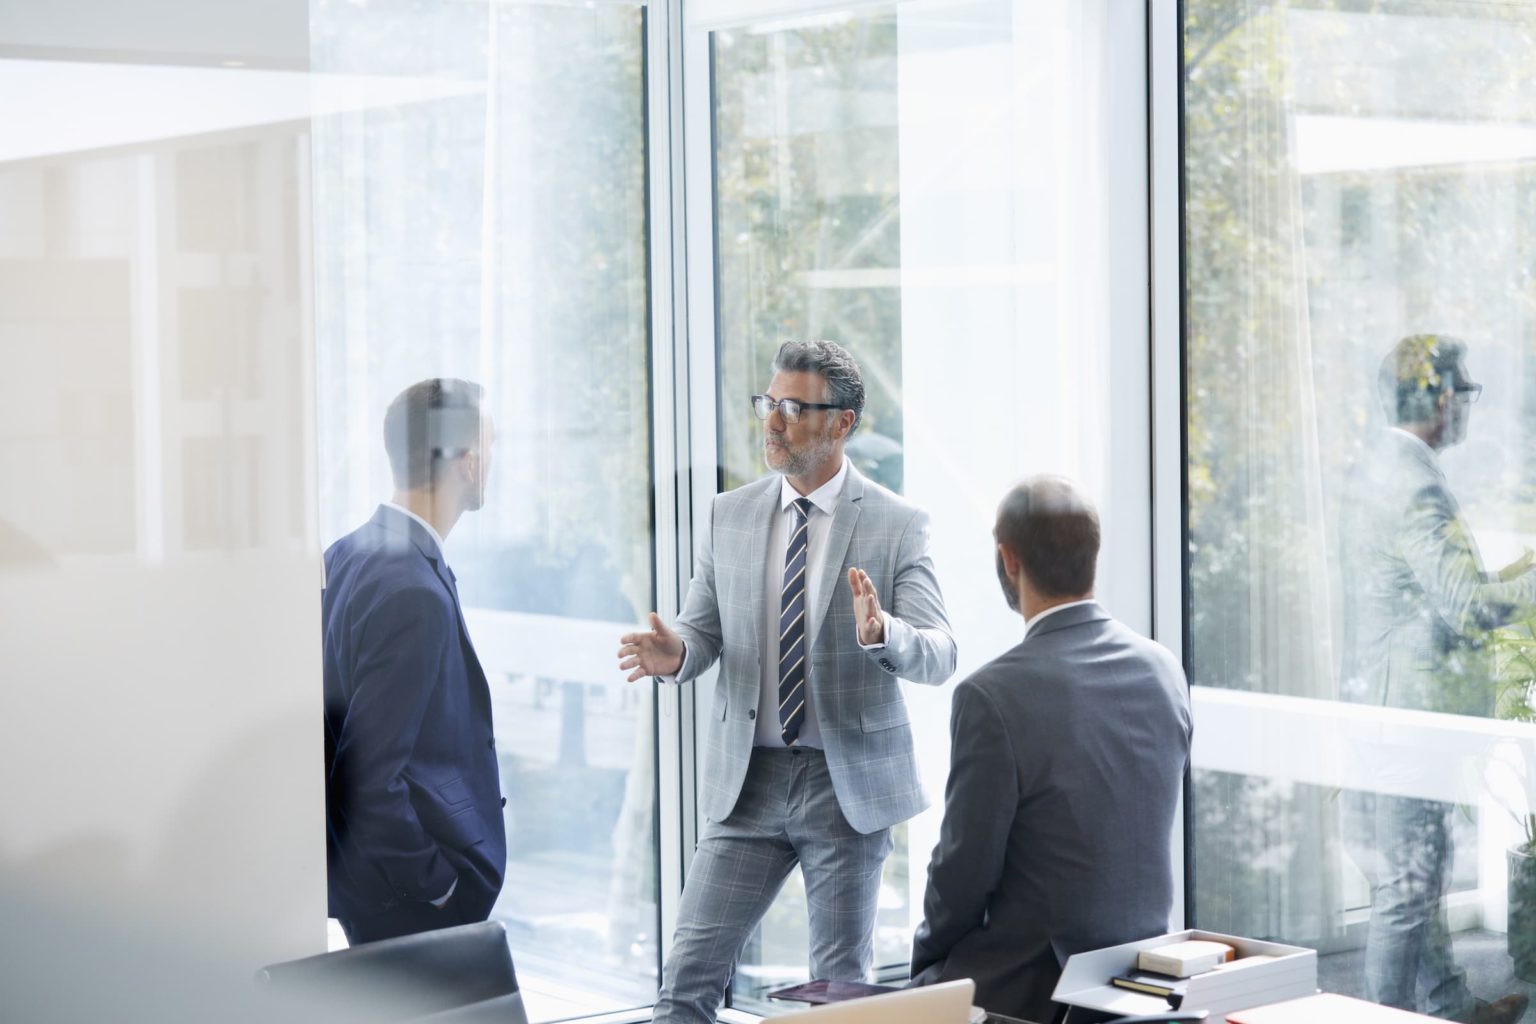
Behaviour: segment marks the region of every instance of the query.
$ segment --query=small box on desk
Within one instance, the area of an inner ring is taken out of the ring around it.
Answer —
[[[1182,993],[1181,1010],[1208,1010],[1216,1021],[1228,1012],[1313,994],[1317,991],[1317,953],[1313,949],[1198,930],[1187,930],[1069,956],[1052,997],[1058,1003],[1127,1015],[1156,1013],[1171,1008],[1169,999],[1113,986],[1111,978],[1136,972],[1139,951],[1186,940],[1212,940],[1233,946],[1236,960],[1219,968],[1177,981]],[[1263,957],[1250,965],[1240,962],[1246,957]]]

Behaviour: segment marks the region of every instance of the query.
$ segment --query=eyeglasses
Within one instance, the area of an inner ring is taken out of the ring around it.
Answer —
[[[789,398],[777,400],[765,395],[753,395],[751,399],[753,411],[758,419],[766,421],[774,409],[778,408],[786,423],[798,423],[804,410],[826,410],[841,409],[846,407],[832,404],[804,402]]]
[[[1452,389],[1458,396],[1462,396],[1462,400],[1469,404],[1476,403],[1479,399],[1483,390],[1483,385],[1475,383],[1459,384]]]

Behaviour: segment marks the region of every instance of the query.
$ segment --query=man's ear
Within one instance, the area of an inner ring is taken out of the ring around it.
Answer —
[[[1002,559],[1005,571],[1010,578],[1016,578],[1020,572],[1020,561],[1006,545],[999,541],[997,548]]]
[[[844,409],[839,411],[839,420],[841,428],[838,438],[839,440],[847,438],[851,433],[858,415],[851,410]]]

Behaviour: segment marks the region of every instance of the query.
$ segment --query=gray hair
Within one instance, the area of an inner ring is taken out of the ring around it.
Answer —
[[[1423,424],[1435,419],[1441,396],[1456,387],[1467,348],[1462,341],[1448,336],[1431,334],[1418,334],[1405,337],[1384,358],[1378,374],[1378,392],[1390,424]]]
[[[858,364],[848,351],[835,342],[822,340],[803,342],[789,341],[782,344],[774,358],[773,367],[774,372],[805,372],[819,374],[827,383],[827,403],[855,412],[855,420],[849,434],[858,428],[865,404],[865,390]]]

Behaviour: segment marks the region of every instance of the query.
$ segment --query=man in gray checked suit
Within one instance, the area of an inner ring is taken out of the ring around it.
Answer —
[[[1464,441],[1472,405],[1483,388],[1471,379],[1460,340],[1422,333],[1403,338],[1382,361],[1376,385],[1389,425],[1376,433],[1353,469],[1341,510],[1341,573],[1344,585],[1342,699],[1359,703],[1459,715],[1492,716],[1497,678],[1485,641],[1488,630],[1536,615],[1536,577],[1529,554],[1498,572],[1487,571],[1439,462],[1439,452]],[[1453,804],[1423,797],[1439,789],[1444,765],[1384,727],[1380,741],[1358,746],[1360,789],[1345,791],[1343,821],[1347,850],[1370,884],[1371,908],[1364,960],[1365,995],[1382,1004],[1473,1024],[1508,1024],[1523,1017],[1529,999],[1518,992],[1487,1003],[1474,995],[1454,957],[1443,898],[1450,888],[1453,860]]]
[[[940,838],[930,863],[923,922],[916,933],[910,962],[915,985],[972,977],[977,1003],[993,1013],[1039,1021],[1052,1019],[1051,996],[1066,956],[1160,934],[1168,928],[1173,896],[1171,830],[1190,750],[1191,722],[1187,683],[1172,653],[1117,623],[1092,597],[1100,533],[1097,513],[1065,479],[1037,476],[1017,486],[1001,502],[996,527],[998,572],[1008,604],[1025,618],[1023,641],[956,686],[951,719],[952,759]]]
[[[857,364],[841,346],[823,341],[782,345],[767,393],[753,397],[753,410],[763,423],[765,461],[776,474],[715,498],[701,537],[694,576],[674,631],[652,613],[650,631],[624,635],[618,655],[631,681],[650,675],[678,683],[694,679],[718,660],[723,663],[710,708],[702,782],[702,807],[706,820],[688,877],[653,1019],[666,1024],[705,1024],[714,1020],[737,957],[795,863],[801,864],[809,907],[811,976],[831,980],[868,980],[881,867],[892,846],[891,827],[924,809],[910,726],[897,678],[939,685],[953,673],[957,656],[928,549],[927,515],[859,474],[844,457],[844,444],[862,417],[864,390]]]

